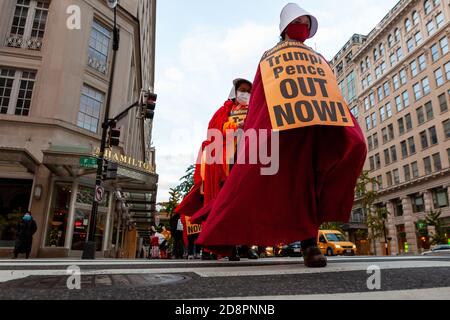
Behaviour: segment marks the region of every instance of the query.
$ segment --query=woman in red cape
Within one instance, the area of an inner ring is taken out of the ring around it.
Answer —
[[[277,175],[267,176],[261,175],[262,164],[235,164],[225,184],[212,205],[209,215],[204,223],[198,242],[202,246],[221,248],[242,243],[251,243],[262,246],[272,246],[278,243],[290,243],[301,240],[305,264],[309,267],[325,267],[327,262],[317,245],[317,236],[320,225],[325,222],[340,221],[348,221],[352,208],[356,183],[365,162],[367,151],[364,136],[356,120],[353,117],[354,127],[314,126],[283,131],[279,133],[279,169]],[[292,2],[284,8],[281,15],[281,34],[283,38],[292,39],[303,42],[315,34],[318,26],[317,19]],[[258,68],[254,82],[249,109],[244,130],[263,129],[272,130],[260,69]],[[247,140],[237,152],[245,152],[249,149]],[[270,133],[268,139],[269,146],[271,138]]]
[[[175,211],[183,216],[191,216],[195,214],[200,224],[204,212],[207,213],[211,210],[213,204],[229,173],[229,165],[225,157],[223,163],[205,163],[204,154],[205,148],[215,141],[207,140],[203,142],[199,152],[194,173],[194,184],[191,190],[177,207]],[[230,120],[230,116],[234,113],[240,114],[240,121],[243,122],[247,113],[248,105],[252,83],[246,79],[238,78],[233,81],[233,87],[230,93],[229,98],[219,110],[214,115],[210,121],[208,126],[208,130],[219,130],[225,136],[227,130],[236,130],[241,126],[234,120]],[[228,255],[233,259],[237,259],[237,253],[230,252]],[[224,157],[226,154],[226,140],[224,139],[223,143]],[[182,218],[184,225],[186,219]]]

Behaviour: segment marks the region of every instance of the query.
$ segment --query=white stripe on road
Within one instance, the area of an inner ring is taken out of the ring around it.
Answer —
[[[223,277],[246,276],[280,275],[293,274],[306,274],[353,271],[365,271],[370,266],[375,265],[382,269],[397,269],[450,267],[450,261],[428,261],[398,261],[386,262],[382,261],[378,262],[332,263],[325,268],[313,269],[315,268],[307,268],[302,264],[269,265],[249,266],[234,266],[200,267],[189,267],[187,263],[186,267],[170,268],[110,269],[96,270],[86,270],[81,272],[81,275],[130,274],[152,274],[183,273],[194,273],[202,277]],[[27,277],[28,276],[68,276],[67,270],[0,270],[0,282],[4,282]],[[76,262],[73,266],[79,266]]]
[[[319,301],[340,300],[450,300],[450,287],[445,287],[441,288],[422,289],[406,290],[382,291],[347,293],[323,294],[299,295],[262,296],[244,297],[233,297],[206,299],[209,300],[283,300],[315,300]]]

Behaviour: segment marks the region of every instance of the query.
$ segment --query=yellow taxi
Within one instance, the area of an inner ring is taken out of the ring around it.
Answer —
[[[318,245],[323,254],[328,256],[339,255],[356,255],[356,245],[346,239],[346,237],[340,232],[336,230],[319,230],[318,239]]]

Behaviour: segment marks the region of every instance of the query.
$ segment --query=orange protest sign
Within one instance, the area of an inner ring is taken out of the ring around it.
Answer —
[[[354,126],[350,111],[342,96],[336,79],[331,69],[321,56],[300,42],[292,41],[285,41],[275,47],[263,56],[260,65],[265,93],[273,130],[285,130],[316,125],[339,126]]]
[[[199,224],[191,224],[190,219],[190,217],[186,216],[185,219],[186,219],[187,235],[190,235],[197,234],[201,232],[201,225]]]

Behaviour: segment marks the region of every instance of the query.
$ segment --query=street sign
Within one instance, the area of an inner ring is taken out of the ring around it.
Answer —
[[[79,163],[80,165],[80,167],[87,168],[92,168],[96,169],[97,167],[97,159],[92,157],[80,157]]]
[[[95,200],[98,202],[102,202],[104,194],[104,188],[100,186],[96,186],[95,193]]]

